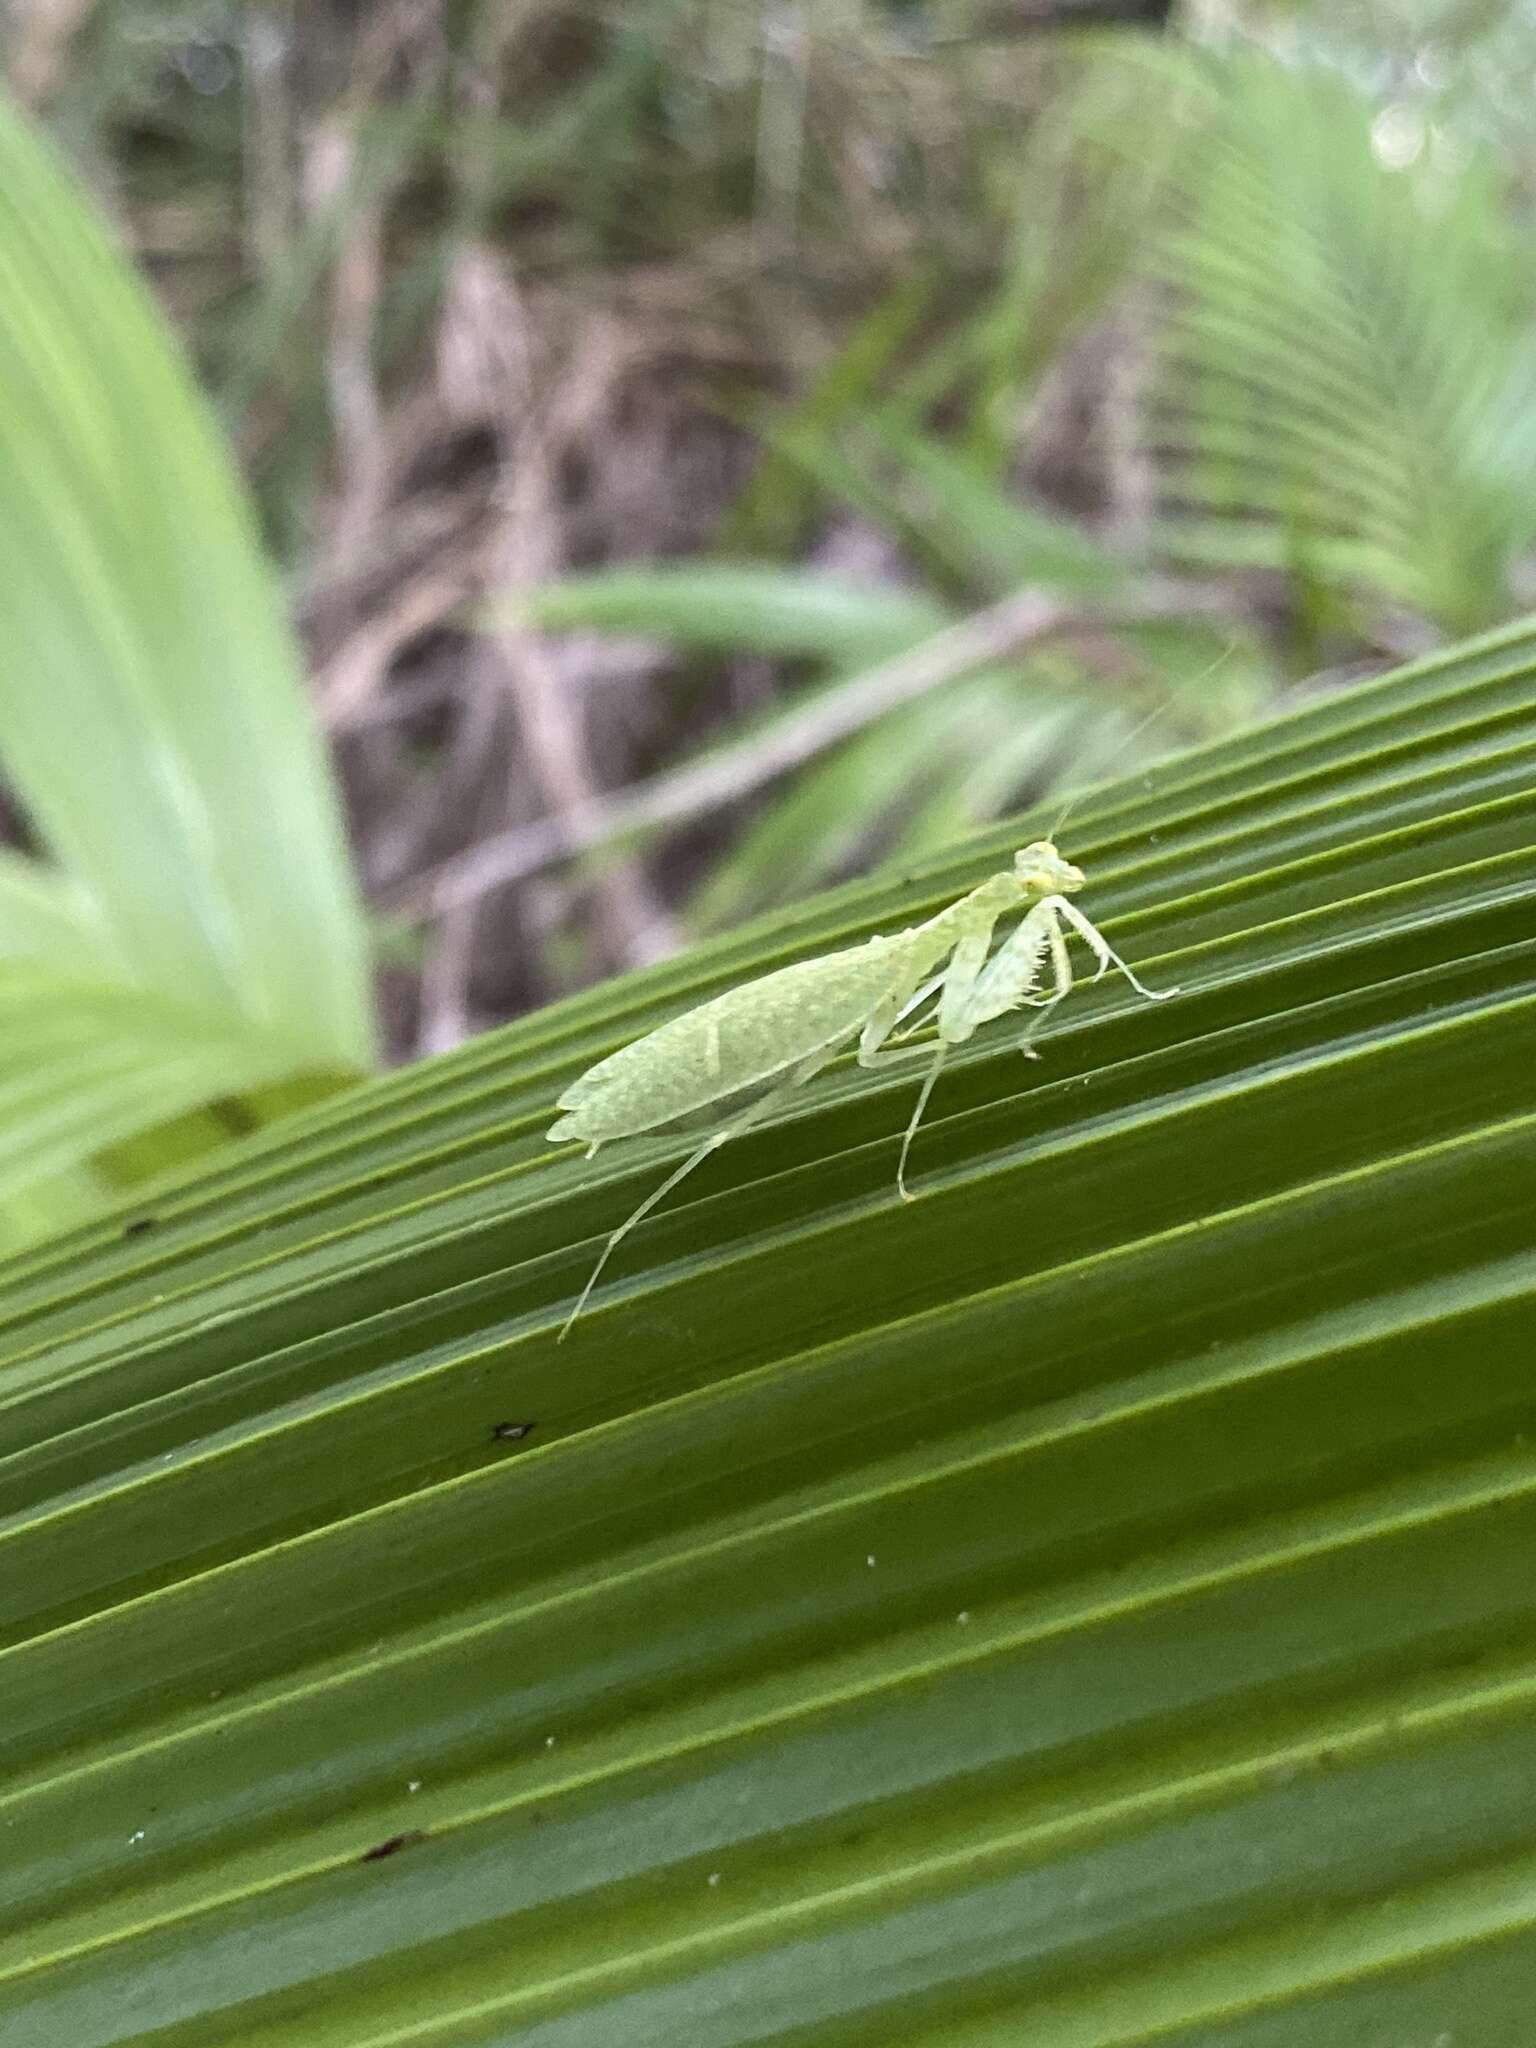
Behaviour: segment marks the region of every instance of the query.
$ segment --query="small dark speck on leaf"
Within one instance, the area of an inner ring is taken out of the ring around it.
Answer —
[[[123,1239],[131,1239],[147,1234],[158,1226],[159,1220],[156,1216],[148,1215],[131,1220],[123,1228],[122,1233]]]
[[[491,1433],[493,1439],[499,1441],[519,1441],[527,1437],[538,1425],[535,1421],[516,1422],[512,1421],[501,1421],[493,1425]]]
[[[390,1837],[366,1851],[358,1860],[364,1863],[382,1860],[425,1840],[427,1834],[419,1829],[400,1833]]]

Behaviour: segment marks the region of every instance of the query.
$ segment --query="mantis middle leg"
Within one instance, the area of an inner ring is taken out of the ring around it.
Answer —
[[[1071,991],[1075,980],[1060,913],[1064,912],[1075,929],[1092,932],[1090,943],[1104,968],[1101,952],[1121,966],[1142,994],[1150,994],[1087,921],[1062,897],[1048,897],[1032,907],[990,963],[985,958],[991,930],[980,941],[979,955],[963,940],[946,977],[939,1015],[939,1043],[904,1136],[898,1168],[898,1189],[903,1200],[913,1199],[905,1183],[905,1169],[912,1143],[950,1044],[965,1042],[980,1025],[1028,1003],[1038,1010],[1019,1044],[1026,1057],[1039,1058],[1031,1043],[1053,1010]],[[1043,954],[1049,956],[1053,985],[1050,996],[1035,996]]]
[[[975,1027],[969,1020],[972,994],[983,971],[996,919],[988,918],[983,925],[966,932],[955,946],[948,967],[934,985],[942,988],[938,1013],[938,1045],[922,1084],[909,1122],[904,1133],[898,1162],[897,1187],[902,1201],[913,1200],[905,1178],[910,1149],[950,1045],[967,1038]],[[876,1045],[861,1041],[859,1056],[862,1064],[874,1065],[881,1059]],[[904,1051],[886,1057],[905,1057]]]

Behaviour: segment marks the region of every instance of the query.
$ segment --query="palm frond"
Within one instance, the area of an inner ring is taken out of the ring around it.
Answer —
[[[1358,595],[1408,608],[1453,631],[1485,623],[1509,611],[1513,558],[1536,530],[1536,500],[1528,481],[1536,444],[1528,331],[1532,295],[1511,287],[1512,235],[1488,178],[1435,157],[1392,169],[1375,153],[1372,108],[1335,76],[1234,59],[1212,73],[1206,123],[1173,172],[1177,219],[1152,245],[1146,266],[1172,302],[1151,426],[1167,471],[1163,542],[1198,560],[1284,567],[1298,552]]]
[[[1087,795],[1070,830],[1093,915],[1175,1002],[1083,989],[1027,1064],[1005,1031],[977,1035],[936,1094],[906,1206],[891,1182],[912,1079],[839,1069],[717,1159],[632,1238],[564,1347],[555,1334],[601,1238],[678,1155],[672,1138],[556,1158],[542,1136],[564,1083],[615,1044],[746,976],[899,926],[952,898],[1048,821],[1024,817],[922,869],[849,888],[326,1104],[0,1271],[1,2009],[26,2048],[205,2042],[745,2048],[745,2043],[1330,2048],[1437,2039],[1494,2048],[1522,2040],[1536,1986],[1536,1385],[1536,1076],[1535,634],[1530,622]]]

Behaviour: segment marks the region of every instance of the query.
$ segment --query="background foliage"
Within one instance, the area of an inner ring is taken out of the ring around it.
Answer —
[[[1305,677],[1340,678],[1517,612],[1529,594],[1530,126],[1511,83],[1530,57],[1530,27],[1518,5],[1182,6],[1165,33],[1033,31],[1024,5],[718,0],[351,6],[78,0],[19,14],[8,70],[101,190],[197,355],[287,568],[368,891],[398,922],[383,983],[389,1047],[420,1051],[886,855],[909,860],[1126,750],[1121,766],[1250,719]],[[952,678],[777,773],[780,723],[898,647],[1021,586],[1091,608],[1174,569],[1205,587],[1184,628],[1076,633]],[[681,806],[667,787],[724,749],[736,763],[729,800]],[[638,829],[634,799],[659,784],[662,822]]]

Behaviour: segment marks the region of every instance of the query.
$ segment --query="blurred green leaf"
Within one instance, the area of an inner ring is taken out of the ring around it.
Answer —
[[[229,1078],[237,1075],[243,1092],[305,1070],[304,1048],[271,1038],[262,1064],[256,1037],[222,1011],[201,1015],[186,1001],[108,981],[78,977],[30,960],[0,964],[0,1197],[14,1193],[36,1176],[53,1176],[197,1105],[232,1092]]]
[[[810,763],[747,827],[727,856],[718,861],[688,906],[695,930],[717,930],[866,865],[875,853],[915,851],[914,816],[938,789],[949,794],[977,763],[977,728],[993,743],[1007,739],[1009,796],[1038,776],[1044,764],[1061,756],[1074,719],[1069,705],[1041,700],[1031,712],[1014,676],[993,672],[965,678],[858,735],[822,761]],[[975,828],[978,813],[963,819],[963,828]],[[979,814],[994,815],[996,803]]]
[[[1530,345],[1529,233],[1515,230],[1485,164],[1463,165],[1428,125],[1409,159],[1389,164],[1377,148],[1383,115],[1335,76],[1236,57],[1209,74],[1210,98],[1198,141],[1178,161],[1178,219],[1148,244],[1147,269],[1173,296],[1152,427],[1169,469],[1162,539],[1188,558],[1283,568],[1298,550],[1343,588],[1406,606],[1452,630],[1466,630],[1509,613],[1513,559],[1536,532],[1536,357]]]
[[[95,1150],[217,1094],[233,1094],[302,1072],[340,1077],[368,1063],[371,1045],[363,937],[328,775],[304,701],[296,650],[224,453],[152,306],[70,186],[15,116],[0,109],[0,659],[0,761],[50,862],[8,854],[0,865],[0,1005],[7,1019],[0,1111],[0,1191],[86,1163]]]
[[[748,484],[723,523],[719,546],[729,554],[790,552],[801,544],[817,510],[816,482],[793,451],[802,440],[818,440],[870,400],[932,307],[937,280],[925,270],[900,281],[853,329],[806,391],[788,407],[760,408],[750,422],[763,436],[765,447]]]
[[[1142,758],[1158,758],[1176,738],[1220,732],[1255,715],[1273,687],[1266,660],[1246,633],[1172,618],[1105,629],[1097,664],[1113,678],[1108,689],[1087,660],[1042,650],[933,684],[918,700],[875,707],[865,728],[799,768],[712,869],[688,906],[695,929],[715,928],[828,881],[879,852],[909,857],[928,851],[1028,796],[1051,792],[1090,761],[1102,765],[1134,728]],[[833,671],[734,732],[725,748],[703,749],[679,771],[684,776],[728,752],[749,772],[754,757],[774,759],[777,736],[818,703],[861,691],[884,660],[941,632],[946,621],[933,599],[898,586],[858,585],[803,570],[705,563],[581,575],[501,602],[547,629],[582,627],[663,636],[690,648],[818,657]],[[1068,592],[1109,593],[1120,576],[1111,558],[1027,507],[1014,507],[972,471],[973,504],[951,480],[949,457],[936,444],[913,461],[924,503],[907,507],[910,528],[932,527],[935,547],[963,560],[979,581],[1002,580],[1009,547],[1030,551],[1014,568],[1057,577]]]
[[[926,915],[1047,821],[1037,814],[912,874],[853,887],[324,1105],[0,1273],[1,2009],[25,2048],[362,2048],[363,2043],[972,2048],[1361,2048],[1369,2042],[1512,2048],[1536,1995],[1536,1267],[1529,1222],[1536,1197],[1536,631],[1530,622],[1089,795],[1064,840],[1089,873],[1085,907],[1174,1003],[1142,1005],[1118,982],[1076,994],[1029,1064],[1003,1028],[978,1034],[937,1090],[903,1206],[892,1173],[915,1076],[833,1070],[786,1115],[727,1148],[626,1242],[566,1345],[554,1334],[603,1237],[680,1153],[672,1138],[556,1158],[541,1137],[564,1082],[613,1045],[745,976]]]
[[[911,858],[929,853],[995,815],[1024,789],[1052,785],[1058,772],[1075,760],[1094,720],[1077,688],[1053,674],[1050,663],[1037,660],[1023,672],[992,668],[944,686],[912,706],[889,715],[821,761],[810,763],[746,830],[690,901],[690,918],[696,930],[715,930],[870,864],[876,853]]]
[[[575,575],[503,602],[545,629],[590,628],[607,632],[661,638],[692,648],[817,657],[850,663],[875,661],[938,630],[952,616],[929,596],[902,586],[861,583],[810,570],[778,569],[765,565],[704,561],[635,569],[618,568]]]
[[[1105,663],[1114,680],[1111,688],[1071,653],[1047,651],[950,681],[802,768],[715,864],[688,906],[693,929],[714,930],[868,865],[876,855],[908,861],[926,857],[1033,794],[1061,805],[1066,791],[1111,768],[1124,775],[1188,740],[1236,729],[1258,717],[1274,686],[1265,661],[1241,634],[1222,635],[1201,622],[1120,627]]]
[[[905,427],[896,415],[876,413],[850,420],[849,429],[869,453],[884,456],[892,477],[885,496],[892,525],[982,595],[997,596],[1022,585],[1041,584],[1071,595],[1107,595],[1124,583],[1129,566],[1065,518],[1002,487],[974,459],[934,434]]]
[[[0,846],[0,960],[24,957],[46,960],[59,968],[93,980],[120,976],[124,969],[87,889],[37,860]]]
[[[1020,411],[1137,274],[1147,238],[1165,201],[1170,174],[1186,147],[1189,103],[1200,90],[1183,47],[1149,42],[1138,46],[1138,66],[1090,57],[1070,90],[1058,90],[1039,111],[1024,142],[1011,246],[996,291],[909,378],[904,398],[929,404],[952,391],[965,402],[964,450],[998,484],[1005,479],[1017,456]],[[1085,36],[1078,48],[1114,59],[1125,38]],[[1092,148],[1092,170],[1085,189],[1084,159]]]

